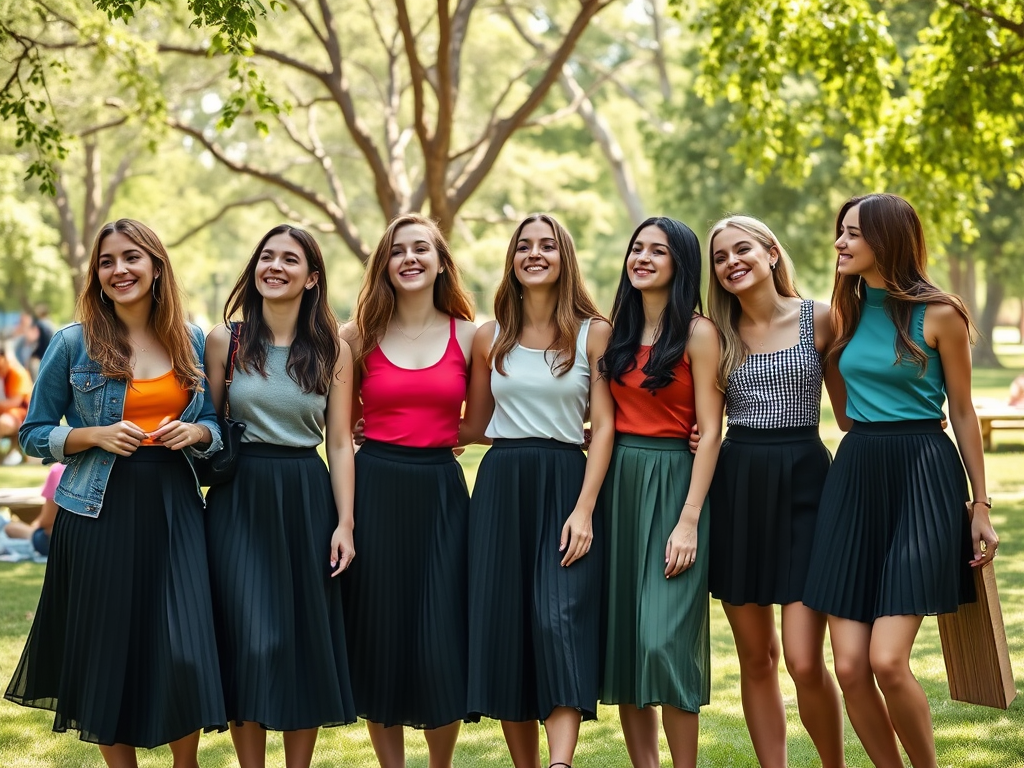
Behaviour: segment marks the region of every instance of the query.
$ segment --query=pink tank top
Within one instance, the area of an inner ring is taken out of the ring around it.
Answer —
[[[369,439],[409,447],[454,447],[458,441],[459,424],[466,395],[468,375],[465,359],[455,334],[455,321],[451,318],[449,343],[438,363],[421,369],[408,369],[394,365],[377,345],[366,357],[360,392],[365,423],[364,434]]]

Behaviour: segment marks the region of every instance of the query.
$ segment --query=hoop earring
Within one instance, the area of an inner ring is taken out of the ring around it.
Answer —
[[[102,289],[99,292],[100,302],[106,306],[112,306],[112,302]]]
[[[773,262],[770,264],[770,268],[773,272],[775,270],[778,262],[776,261],[777,262]]]
[[[157,282],[158,278],[154,278],[154,279],[151,285],[151,289],[152,297],[155,302],[159,304],[160,302],[160,298],[157,292]]]

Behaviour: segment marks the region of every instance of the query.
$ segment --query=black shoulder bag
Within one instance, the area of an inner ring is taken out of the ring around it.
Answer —
[[[242,436],[246,428],[246,423],[230,419],[230,407],[229,390],[233,377],[241,327],[241,323],[232,323],[225,375],[225,392],[224,415],[218,417],[223,447],[210,457],[195,459],[193,463],[200,485],[211,486],[231,481],[235,474]]]

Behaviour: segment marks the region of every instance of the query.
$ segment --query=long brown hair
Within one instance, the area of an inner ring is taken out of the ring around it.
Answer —
[[[177,380],[183,388],[201,389],[204,377],[199,367],[192,338],[169,257],[156,233],[140,222],[128,218],[104,224],[96,236],[90,257],[84,288],[77,301],[76,316],[82,325],[88,356],[100,365],[104,377],[132,382],[132,352],[127,328],[117,315],[114,303],[102,300],[102,287],[98,275],[99,259],[103,242],[111,234],[118,233],[125,236],[151,258],[154,276],[149,321],[150,327],[168,354]]]
[[[836,240],[842,234],[844,217],[851,208],[859,205],[859,224],[862,237],[873,252],[877,271],[883,280],[888,294],[885,300],[885,311],[896,327],[896,364],[909,359],[918,365],[923,377],[928,363],[927,353],[910,337],[910,323],[914,306],[918,304],[938,303],[950,305],[962,316],[969,329],[974,327],[960,297],[942,291],[929,280],[927,274],[927,252],[922,224],[914,208],[903,198],[890,194],[872,194],[849,199],[840,209],[836,223]],[[862,278],[858,275],[841,275],[837,273],[831,302],[836,341],[829,354],[829,360],[837,360],[855,332],[861,316],[863,303]]]
[[[559,253],[561,266],[558,282],[558,297],[555,310],[556,337],[548,350],[555,353],[551,361],[552,372],[560,377],[572,368],[575,358],[576,339],[583,321],[589,318],[603,318],[587,289],[580,270],[572,237],[551,215],[536,212],[523,220],[513,234],[507,250],[504,273],[494,298],[494,314],[499,326],[499,333],[488,355],[488,364],[502,375],[506,375],[504,365],[507,357],[518,344],[523,325],[522,286],[515,274],[514,261],[518,242],[523,229],[530,223],[541,221],[551,226]]]
[[[242,327],[239,336],[237,364],[244,371],[254,370],[264,377],[268,350],[273,340],[272,334],[263,317],[263,298],[256,286],[256,269],[267,242],[276,235],[286,234],[298,243],[305,256],[310,275],[317,274],[317,281],[312,288],[303,291],[300,304],[295,337],[290,348],[286,369],[289,375],[307,393],[327,395],[340,350],[339,323],[328,301],[326,272],[323,256],[315,239],[305,230],[282,223],[267,232],[258,244],[227,299],[224,311],[224,321],[227,326],[233,317],[241,315]]]
[[[410,213],[400,215],[392,219],[367,263],[354,314],[360,342],[356,364],[362,365],[366,357],[385,334],[396,307],[395,289],[388,276],[387,268],[397,231],[404,226],[420,225],[429,231],[439,258],[439,272],[433,285],[433,302],[436,309],[454,318],[472,321],[475,315],[472,298],[463,285],[460,271],[453,258],[450,247],[436,222],[419,214]]]
[[[721,335],[721,353],[717,385],[725,392],[729,376],[744,363],[750,351],[739,335],[739,321],[742,314],[742,308],[738,298],[723,287],[716,276],[714,242],[716,237],[729,227],[741,230],[752,237],[769,252],[773,249],[780,255],[772,271],[772,279],[779,297],[799,297],[792,275],[792,265],[789,255],[770,228],[763,222],[753,217],[744,215],[734,215],[722,219],[713,225],[709,233],[708,245],[710,276],[708,288],[708,306],[709,316],[718,328]]]

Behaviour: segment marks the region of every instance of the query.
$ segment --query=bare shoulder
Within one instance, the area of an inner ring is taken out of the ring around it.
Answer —
[[[455,319],[455,327],[456,335],[462,346],[467,347],[471,345],[476,333],[478,329],[475,323],[469,320],[459,319]]]
[[[694,315],[689,326],[690,338],[691,343],[695,342],[699,344],[713,344],[717,345],[719,342],[719,332],[717,327],[712,320],[702,315]]]
[[[227,327],[223,324],[218,324],[208,334],[206,340],[206,355],[213,355],[222,356],[227,354],[231,334]]]
[[[964,317],[956,307],[945,303],[937,302],[927,304],[924,317],[926,339],[930,344],[932,339],[938,341],[945,340],[959,340],[968,337],[968,326]]]
[[[339,332],[339,338],[348,345],[353,355],[357,355],[361,346],[361,341],[358,330],[358,327],[355,321],[350,321],[342,323]]]
[[[588,356],[594,357],[603,355],[606,349],[611,336],[612,328],[611,324],[603,318],[593,318],[590,324],[587,340],[587,348]]]
[[[821,301],[813,301],[813,322],[815,346],[819,351],[823,351],[831,345],[835,336],[832,324],[831,313],[831,308],[829,304]]]

